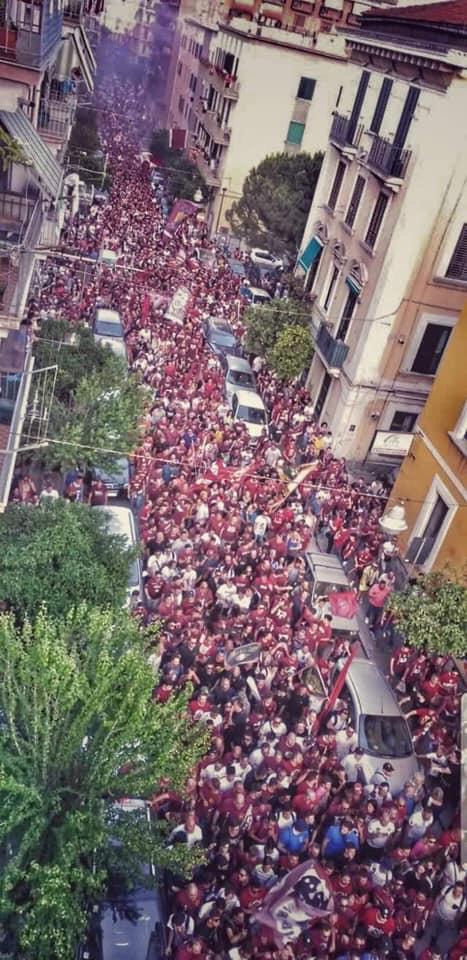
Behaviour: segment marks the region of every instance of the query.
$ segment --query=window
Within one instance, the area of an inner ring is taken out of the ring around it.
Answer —
[[[393,80],[387,77],[383,79],[372,120],[369,128],[372,133],[379,134],[382,122],[393,84]]]
[[[346,165],[343,161],[339,161],[328,201],[328,206],[331,210],[335,210],[336,203],[340,192],[346,168]]]
[[[340,323],[337,331],[336,338],[338,340],[345,341],[345,340],[356,305],[358,301],[358,293],[353,289],[349,287],[347,296]]]
[[[185,101],[183,97],[181,95],[179,98],[178,105],[178,109],[180,114],[183,114],[184,109],[185,105]]]
[[[465,457],[467,457],[467,400],[464,404],[461,414],[453,430],[448,432],[451,439],[460,450]]]
[[[446,278],[467,282],[467,224],[464,224],[461,231],[455,248],[447,269],[446,274]]]
[[[297,98],[309,101],[313,100],[312,99],[316,83],[314,79],[306,77],[301,77],[298,88],[297,94]]]
[[[396,410],[394,414],[389,428],[389,432],[396,432],[409,433],[413,431],[418,415],[417,413],[400,410]]]
[[[450,511],[449,505],[439,493],[436,493],[435,501],[426,521],[421,535],[414,536],[410,544],[407,554],[406,559],[419,565],[427,563],[430,559],[434,561],[433,551]]]
[[[365,184],[365,178],[361,176],[357,176],[352,194],[345,218],[346,226],[353,227],[355,221]]]
[[[287,143],[296,145],[300,146],[301,145],[305,128],[305,124],[292,121],[289,125],[286,141]]]
[[[356,92],[355,99],[349,119],[346,136],[347,142],[352,145],[354,139],[364,100],[368,86],[370,76],[369,72],[364,70],[361,75],[358,88]]]
[[[325,299],[323,305],[324,310],[327,310],[329,306],[334,290],[339,274],[339,270],[337,266],[334,265],[332,271],[331,277]]]
[[[451,326],[434,323],[428,323],[424,332],[411,367],[412,372],[429,376],[435,375],[445,348],[452,330]]]
[[[180,60],[177,65],[177,72],[178,76],[180,76],[182,72],[182,63]]]
[[[314,410],[315,416],[319,419],[327,399],[328,395],[331,385],[331,376],[325,371],[323,378],[320,389],[318,395],[316,399]]]
[[[388,204],[389,198],[387,194],[381,192],[378,197],[374,207],[365,238],[365,241],[368,246],[373,249],[375,245]]]
[[[308,292],[312,290],[317,274],[318,270],[321,260],[323,252],[323,247],[321,247],[310,268],[307,275],[305,283],[305,291]]]

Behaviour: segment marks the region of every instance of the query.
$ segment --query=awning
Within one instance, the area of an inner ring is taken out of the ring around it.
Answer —
[[[309,242],[307,246],[299,258],[298,263],[306,272],[308,270],[316,259],[323,247],[323,243],[318,237],[314,236]]]
[[[96,70],[96,62],[87,37],[85,31],[81,25],[73,31],[72,38],[83,79],[89,92],[92,93],[94,88],[94,83],[93,76]]]
[[[359,296],[362,290],[361,286],[356,279],[351,276],[347,276],[345,281],[347,285],[355,294]]]
[[[14,112],[0,110],[0,121],[6,129],[9,135],[15,139],[22,147],[25,157],[35,170],[39,184],[54,202],[57,198],[62,184],[63,171],[61,166],[50,149],[44,142],[23,111],[19,109]]]

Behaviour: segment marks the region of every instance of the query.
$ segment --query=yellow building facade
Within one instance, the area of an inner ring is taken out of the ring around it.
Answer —
[[[447,565],[459,571],[467,565],[467,303],[450,335],[429,397],[420,418],[410,450],[402,466],[391,495],[391,503],[402,499],[405,506],[408,529],[399,539],[402,555],[424,572],[442,569]]]

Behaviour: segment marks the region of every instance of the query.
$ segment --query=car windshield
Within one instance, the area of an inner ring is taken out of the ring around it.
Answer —
[[[212,342],[216,344],[223,345],[233,345],[235,342],[235,338],[233,334],[226,329],[218,329],[214,328],[210,330],[209,337]]]
[[[370,754],[375,756],[399,758],[410,756],[413,752],[412,744],[409,729],[406,722],[402,717],[396,716],[364,715],[362,719],[364,736],[366,741],[366,748]]]
[[[229,381],[237,385],[244,386],[255,386],[255,381],[253,375],[246,372],[231,370],[228,377]]]
[[[265,424],[266,420],[265,411],[261,409],[247,406],[245,405],[240,405],[237,410],[237,416],[238,418],[254,424]]]
[[[231,270],[234,274],[242,277],[245,276],[245,269],[243,264],[239,262],[234,262],[230,264]]]
[[[257,303],[266,303],[271,299],[267,296],[254,295],[254,302]]]
[[[109,322],[100,320],[95,323],[95,331],[98,335],[108,337],[122,337],[122,328],[120,324],[116,322]]]

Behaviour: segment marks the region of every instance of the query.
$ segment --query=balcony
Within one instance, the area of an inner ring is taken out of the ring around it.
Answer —
[[[201,60],[201,67],[202,79],[210,83],[213,88],[222,96],[228,99],[234,100],[238,100],[240,89],[239,82],[224,70],[210,63],[208,59],[205,58]]]
[[[197,167],[207,186],[220,187],[221,179],[218,172],[218,164],[214,159],[206,160],[201,153],[197,153],[194,157]]]
[[[321,323],[315,341],[315,345],[322,359],[330,372],[334,371],[337,376],[346,359],[349,351],[349,346],[342,341],[336,339],[332,336],[324,323]]]
[[[366,159],[366,163],[376,175],[381,177],[388,185],[401,183],[404,179],[411,156],[411,150],[402,148],[394,145],[390,139],[381,137],[376,135],[372,135],[372,142]]]
[[[38,129],[45,138],[49,138],[55,141],[63,141],[68,140],[74,114],[74,103],[63,103],[52,98],[48,100],[41,100],[39,105],[38,122]]]
[[[38,245],[44,216],[42,198],[40,194],[33,200],[15,193],[0,193],[0,328],[15,329],[19,327],[28,295],[35,259],[35,249]]]
[[[228,127],[222,125],[220,118],[216,111],[208,110],[202,110],[198,115],[200,121],[213,141],[226,146],[230,141],[231,129]]]
[[[335,145],[345,154],[350,156],[354,156],[358,148],[363,131],[363,125],[354,126],[351,130],[350,118],[334,113],[329,139]]]

